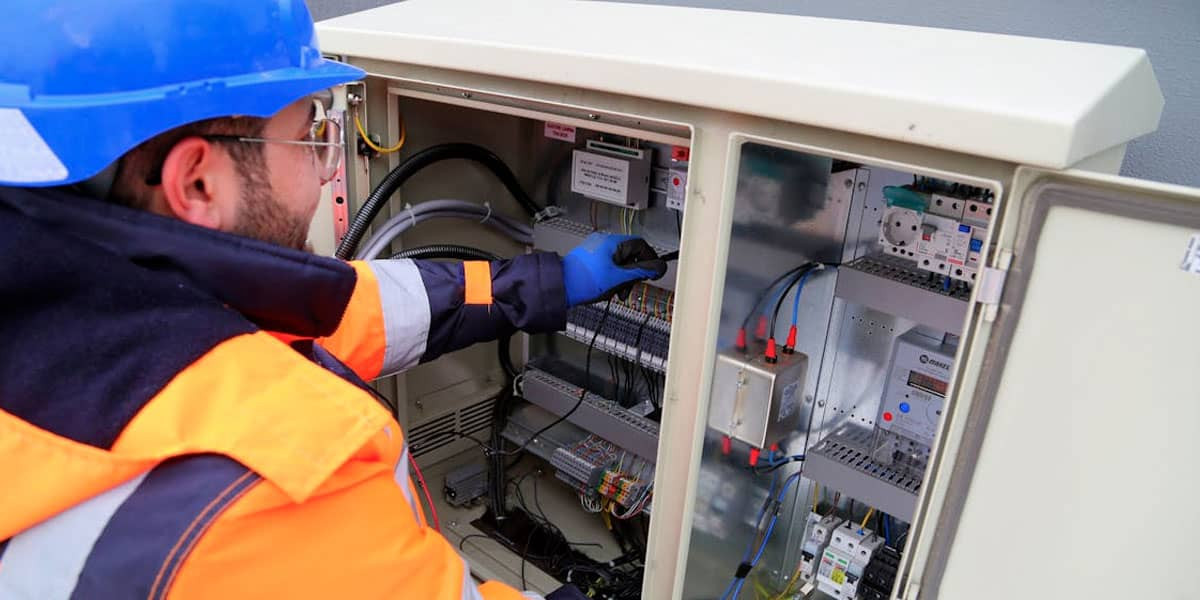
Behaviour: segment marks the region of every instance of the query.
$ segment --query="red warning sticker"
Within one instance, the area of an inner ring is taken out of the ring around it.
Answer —
[[[545,122],[544,131],[545,137],[572,143],[576,142],[576,127],[552,122]]]

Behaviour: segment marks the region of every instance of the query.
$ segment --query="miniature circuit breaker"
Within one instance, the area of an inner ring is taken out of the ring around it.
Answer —
[[[823,517],[816,512],[810,512],[808,516],[808,534],[801,550],[800,578],[806,581],[812,580],[816,573],[816,567],[828,544],[834,531],[841,525],[843,519],[831,514]]]
[[[835,530],[828,545],[821,555],[817,570],[817,581],[818,589],[838,599],[853,600],[856,596],[864,571],[875,551],[884,544],[884,540],[870,530],[862,528],[847,520]]]

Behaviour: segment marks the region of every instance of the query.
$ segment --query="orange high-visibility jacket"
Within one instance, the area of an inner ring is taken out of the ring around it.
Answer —
[[[0,495],[0,598],[296,598],[513,599],[524,596],[498,582],[475,586],[465,564],[443,537],[426,526],[409,475],[404,432],[360,381],[401,370],[450,350],[516,330],[548,331],[564,326],[565,304],[559,259],[545,253],[474,265],[396,261],[346,264],[71,195],[67,191],[0,188]]]

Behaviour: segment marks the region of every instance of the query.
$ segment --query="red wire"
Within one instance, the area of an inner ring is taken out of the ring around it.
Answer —
[[[435,531],[440,531],[440,524],[435,506],[423,475],[410,452],[408,456],[412,467],[415,473],[428,503],[433,524]]]

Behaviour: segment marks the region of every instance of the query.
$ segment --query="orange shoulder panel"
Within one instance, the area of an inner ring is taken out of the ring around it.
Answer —
[[[398,456],[402,441],[400,430],[386,410],[366,392],[314,364],[264,331],[227,339],[182,371],[133,418],[111,449],[115,455],[133,457],[165,457],[198,453],[219,453],[235,459],[267,479],[294,500],[302,501],[375,435],[385,429],[393,434],[389,452]]]
[[[218,518],[184,562],[171,588],[170,598],[184,600],[195,598],[409,598],[427,600],[460,600],[464,583],[471,581],[461,558],[443,537],[415,521],[387,463],[370,458],[378,449],[367,449],[352,458],[303,503],[295,503],[269,481],[259,484]],[[487,600],[522,600],[521,594],[498,583],[485,586]],[[387,444],[374,441],[375,448]]]
[[[161,459],[152,453],[136,456],[116,456],[104,450],[61,437],[39,428],[5,411],[0,412],[0,481],[21,482],[19,493],[0,493],[0,540],[7,540],[33,523],[38,523],[76,504],[129,480],[153,467]]]

